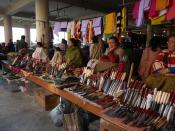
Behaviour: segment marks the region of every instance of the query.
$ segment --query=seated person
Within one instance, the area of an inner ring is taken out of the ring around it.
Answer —
[[[127,56],[124,50],[125,49],[123,49],[120,47],[118,47],[119,45],[118,39],[117,38],[113,36],[114,37],[110,37],[108,43],[109,48],[107,49],[105,53],[107,55],[102,56],[99,61],[99,62],[96,66],[95,72],[102,71],[104,71],[113,67],[116,67],[118,63],[126,63],[124,64],[127,65],[129,64],[126,64],[128,61]],[[125,67],[124,71],[128,70],[127,69],[127,66],[126,66]]]
[[[40,62],[47,62],[48,58],[43,46],[44,45],[40,42],[37,42],[37,46],[33,54],[32,53],[32,57],[35,61],[36,60]]]
[[[99,58],[101,58],[103,54],[103,49],[104,51],[103,46],[103,42],[101,38],[97,36],[94,36],[93,39],[93,44],[90,45],[90,59],[95,59],[99,60]]]
[[[159,54],[157,58],[153,64],[153,74],[148,77],[145,81],[148,87],[153,88],[157,88],[159,90],[170,92],[173,88],[174,90],[175,81],[175,77],[172,76],[175,76],[175,36],[170,36],[168,42],[168,49],[164,50],[161,52]]]
[[[58,65],[62,63],[63,61],[63,57],[61,51],[62,51],[59,47],[55,47],[55,49],[54,56],[53,56],[51,61],[49,62],[53,65],[51,66],[54,66],[58,64]]]
[[[73,38],[71,38],[68,43],[68,47],[66,51],[65,58],[65,60],[68,65],[68,66],[76,68],[78,67],[82,67],[83,65],[83,58],[81,50],[79,45],[79,41]]]
[[[149,47],[145,48],[143,52],[139,67],[139,71],[138,69],[139,74],[142,79],[143,80],[147,78],[152,72],[152,65],[154,61],[155,61],[160,51],[161,51],[159,41],[158,43],[158,39],[154,38],[153,37],[150,41]]]
[[[155,74],[156,73],[163,75],[169,75],[167,76],[175,74],[175,36],[170,36],[168,42],[167,41],[168,45],[168,49],[166,49],[159,53],[157,58],[153,64],[153,68]]]

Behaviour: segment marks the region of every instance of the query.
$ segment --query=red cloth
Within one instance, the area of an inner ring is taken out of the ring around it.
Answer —
[[[167,50],[162,50],[164,51],[160,52],[156,60],[153,64],[153,70],[156,71],[161,70],[159,69],[170,68],[174,68],[175,66],[175,52],[170,52]]]
[[[172,0],[172,4],[170,8],[169,7],[168,11],[166,15],[166,19],[168,20],[171,20],[175,18],[175,0]]]
[[[109,55],[103,56],[102,56],[100,60],[106,62],[118,63],[119,61],[119,57],[114,54],[114,51],[112,51],[107,54]]]
[[[152,18],[158,16],[159,12],[157,11],[156,10],[156,0],[151,0],[151,7],[150,7],[148,16]]]
[[[138,17],[139,6],[140,2],[139,1],[135,1],[132,14],[134,19],[137,19]]]

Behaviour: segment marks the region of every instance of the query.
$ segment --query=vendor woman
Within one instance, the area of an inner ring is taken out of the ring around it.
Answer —
[[[168,76],[170,75],[170,76],[175,74],[175,36],[170,36],[168,42],[167,41],[168,47],[168,49],[166,49],[159,53],[159,54],[156,60],[153,64],[153,68],[154,72],[160,74]]]
[[[170,90],[174,89],[175,81],[175,36],[170,36],[167,43],[168,45],[168,49],[164,50],[160,52],[157,58],[153,64],[153,74],[148,77],[145,81],[148,87],[153,88],[162,89],[160,90],[167,91],[172,91]]]
[[[129,64],[126,64],[128,62],[127,56],[124,50],[124,48],[123,50],[120,46],[119,48],[119,42],[117,38],[113,36],[109,38],[108,43],[109,48],[106,50],[105,55],[101,57],[99,62],[96,66],[95,68],[95,72],[102,71],[106,70],[113,67],[117,67],[117,64],[120,62],[124,62],[125,64],[126,65],[128,65],[128,67],[126,66],[125,66],[125,70],[123,71],[128,71],[128,70]]]
[[[73,38],[71,38],[68,43],[68,49],[66,50],[65,59],[67,64],[72,67],[79,67],[83,66],[83,58],[81,50],[79,44],[80,44],[79,41]]]

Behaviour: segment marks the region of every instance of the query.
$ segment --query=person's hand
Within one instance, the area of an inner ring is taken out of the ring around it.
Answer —
[[[163,75],[166,74],[170,72],[168,68],[164,68],[166,69],[162,69],[158,72]]]

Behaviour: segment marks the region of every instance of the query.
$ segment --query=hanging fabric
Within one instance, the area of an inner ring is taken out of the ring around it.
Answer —
[[[104,20],[105,26],[105,32],[104,30],[105,34],[111,34],[115,32],[116,31],[115,26],[116,28],[116,13],[114,12],[109,14],[103,17],[106,17],[104,18],[105,22]]]
[[[170,0],[156,0],[156,11],[159,11],[165,9],[169,6],[170,2]]]
[[[74,33],[75,31],[74,37],[75,39],[79,39],[80,41],[81,37],[81,21],[76,21],[75,24],[75,29]]]
[[[86,38],[87,28],[88,30],[87,26],[88,28],[88,24],[89,20],[82,20],[82,22],[80,23],[82,23],[81,27],[81,31],[83,40],[83,43],[87,44],[85,43],[87,43]]]
[[[75,28],[74,30],[75,26],[75,22],[74,21],[70,21],[72,22],[69,22],[67,26],[68,40],[71,38],[74,38],[74,34]]]
[[[155,19],[151,19],[151,24],[153,25],[157,25],[162,24],[163,21],[165,21],[166,17],[167,16],[163,15],[162,16],[154,18]]]
[[[145,17],[144,19],[144,11],[146,11],[150,9],[150,0],[141,0],[139,6],[138,19],[136,21],[136,26],[139,27],[143,25],[144,21]]]
[[[151,5],[148,16],[150,17],[148,18],[153,18],[157,16],[158,16],[159,12],[157,11],[156,10],[156,0],[151,0]]]
[[[93,20],[91,20],[89,26],[89,43],[93,43],[94,30],[93,25]]]
[[[116,32],[117,34],[121,33],[122,19],[122,13],[120,9],[119,11],[117,11],[116,15],[117,13],[116,21],[116,28],[117,28]]]
[[[53,31],[55,34],[61,31],[61,27],[60,29],[61,26],[61,23],[59,22],[55,22]]]
[[[138,13],[139,9],[140,1],[135,1],[133,8],[133,10],[132,15],[135,20],[139,19],[138,18]]]
[[[60,29],[61,27],[61,31],[66,32],[67,30],[67,22],[61,22]]]
[[[102,33],[102,17],[97,17],[99,18],[94,18],[93,21],[94,35],[101,35]]]
[[[169,8],[166,16],[166,20],[170,20],[175,19],[175,0],[172,0],[172,4],[170,8]]]
[[[121,31],[124,32],[126,27],[127,21],[127,16],[126,18],[127,12],[126,14],[127,10],[126,12],[126,7],[123,7],[122,12],[122,16],[121,27]]]

